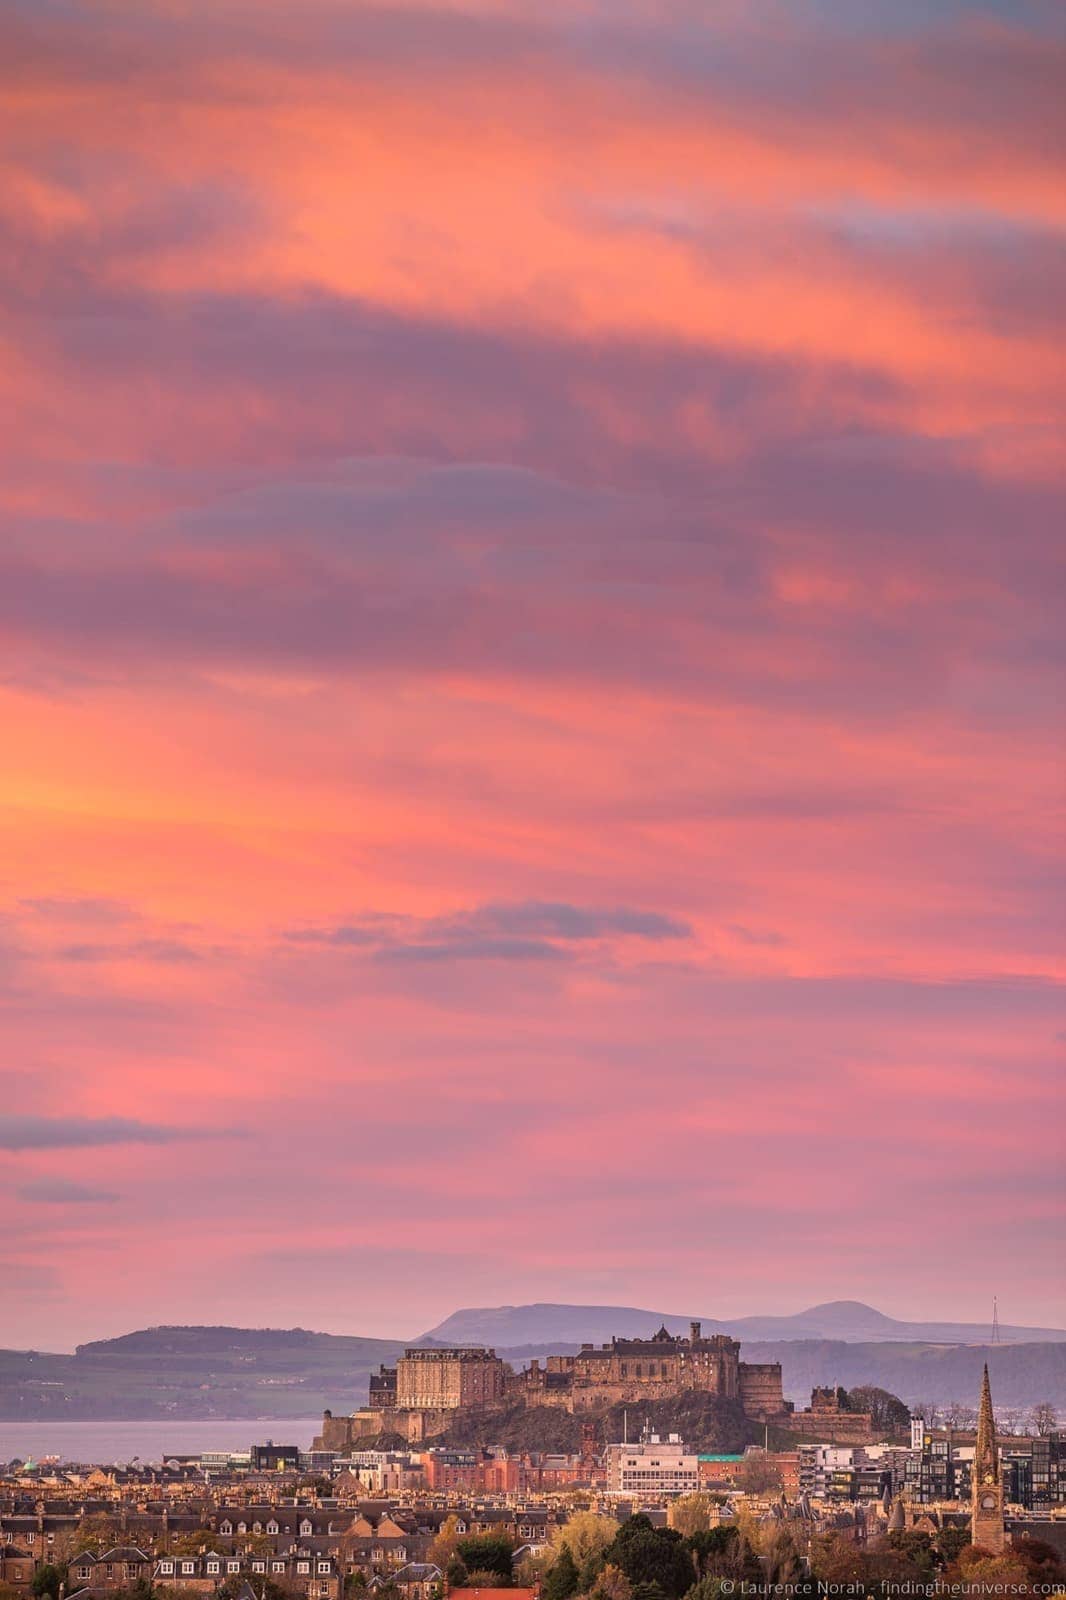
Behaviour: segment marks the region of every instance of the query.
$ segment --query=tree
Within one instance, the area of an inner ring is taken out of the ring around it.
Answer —
[[[864,1585],[865,1573],[863,1558],[855,1545],[840,1535],[823,1536],[813,1542],[811,1554],[811,1568],[814,1576],[822,1584],[842,1587]]]
[[[552,1544],[557,1549],[568,1547],[578,1569],[582,1568],[591,1556],[603,1556],[619,1532],[620,1524],[616,1519],[589,1511],[578,1511],[552,1532]]]
[[[428,1550],[427,1560],[445,1570],[455,1551],[459,1537],[459,1517],[453,1514],[447,1517],[440,1527]]]
[[[633,1587],[633,1600],[654,1600],[653,1596],[642,1595],[640,1587],[652,1584],[658,1585],[673,1600],[678,1600],[692,1585],[695,1574],[692,1558],[685,1548],[680,1534],[674,1529],[656,1529],[645,1515],[637,1514],[624,1523],[606,1554],[607,1561],[621,1569]]]
[[[445,1573],[446,1582],[449,1588],[461,1588],[467,1586],[469,1576],[467,1568],[460,1557],[456,1553],[448,1563]]]
[[[560,1546],[559,1551],[545,1579],[542,1591],[542,1600],[568,1600],[577,1592],[579,1579],[578,1569],[569,1546],[565,1543]]]
[[[550,1557],[543,1553],[536,1555],[526,1553],[514,1566],[513,1575],[515,1587],[540,1591],[542,1586],[545,1574],[550,1564]]]
[[[48,1563],[40,1567],[34,1572],[31,1582],[32,1594],[40,1600],[58,1600],[60,1589],[67,1586],[68,1570],[66,1565]]]
[[[1057,1409],[1051,1401],[1043,1401],[1034,1406],[1030,1415],[1030,1425],[1040,1438],[1046,1437],[1055,1430],[1057,1422]]]
[[[938,1554],[928,1533],[917,1529],[890,1531],[881,1542],[872,1556],[870,1573],[881,1585],[883,1592],[900,1591],[904,1584],[927,1585],[934,1578],[938,1563]]]
[[[780,1467],[762,1451],[750,1451],[745,1457],[738,1471],[737,1478],[738,1485],[744,1492],[752,1494],[763,1494],[782,1489],[782,1480]]]
[[[204,1549],[210,1549],[217,1538],[212,1527],[205,1526],[197,1529],[177,1534],[169,1541],[169,1552],[175,1555],[193,1555]]]
[[[686,1538],[685,1544],[692,1558],[698,1579],[708,1576],[722,1577],[732,1575],[735,1566],[736,1549],[739,1537],[737,1528],[731,1524],[724,1524],[716,1527],[696,1530]]]
[[[631,1584],[619,1567],[607,1564],[603,1568],[589,1592],[592,1600],[632,1600],[633,1592]]]
[[[1061,1589],[1066,1575],[1059,1552],[1049,1542],[1025,1535],[1014,1538],[1010,1554],[1026,1566],[1032,1582],[1048,1586],[1040,1591],[1046,1593],[1049,1587]]]
[[[733,1594],[732,1584],[724,1591],[722,1585],[730,1582],[719,1576],[706,1576],[700,1578],[686,1593],[682,1600],[723,1600],[723,1594]]]
[[[461,1537],[456,1544],[456,1553],[470,1575],[476,1572],[491,1572],[496,1580],[496,1586],[510,1586],[513,1581],[513,1569],[512,1565],[513,1547],[509,1539],[499,1534]]]
[[[62,1531],[56,1541],[55,1554],[62,1558],[69,1558],[82,1553],[98,1555],[114,1547],[121,1542],[121,1530],[113,1519],[100,1512],[82,1517],[74,1528]]]
[[[949,1524],[939,1530],[935,1538],[935,1547],[941,1567],[946,1567],[958,1561],[963,1550],[970,1546],[971,1539],[969,1527],[962,1527]]]
[[[682,1496],[672,1502],[668,1509],[668,1524],[686,1538],[697,1532],[710,1530],[712,1523],[712,1515],[717,1505],[716,1500],[709,1494],[697,1492]]]
[[[911,1411],[899,1397],[880,1387],[867,1385],[856,1387],[848,1392],[848,1409],[857,1412],[869,1412],[875,1430],[893,1435],[907,1433],[911,1419]]]
[[[224,1581],[217,1593],[224,1600],[234,1600],[238,1592],[246,1581],[260,1600],[290,1600],[289,1591],[264,1574],[251,1573],[246,1575],[233,1574]]]

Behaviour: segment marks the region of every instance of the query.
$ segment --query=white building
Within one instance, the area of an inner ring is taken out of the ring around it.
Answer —
[[[688,1494],[698,1489],[698,1454],[689,1452],[677,1434],[672,1434],[665,1440],[652,1433],[636,1444],[612,1444],[607,1447],[607,1493],[615,1495],[642,1498]]]

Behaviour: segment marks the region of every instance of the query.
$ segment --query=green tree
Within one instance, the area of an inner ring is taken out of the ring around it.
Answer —
[[[711,1528],[698,1529],[686,1537],[685,1544],[692,1558],[698,1581],[706,1576],[729,1577],[734,1573],[738,1531],[734,1525],[726,1524]]]
[[[559,1551],[545,1579],[542,1591],[542,1600],[568,1600],[577,1592],[579,1584],[579,1572],[569,1545],[565,1544],[560,1545]]]
[[[640,1596],[641,1585],[656,1584],[672,1600],[678,1600],[693,1584],[695,1573],[693,1561],[676,1529],[656,1529],[645,1515],[637,1514],[624,1523],[606,1554],[607,1562],[620,1568],[633,1586],[633,1600],[654,1600],[654,1597]]]
[[[952,1525],[947,1525],[938,1531],[935,1538],[935,1546],[940,1567],[945,1567],[958,1562],[963,1551],[971,1545],[971,1537],[969,1528]]]
[[[732,1586],[723,1592],[722,1584],[730,1581],[719,1576],[706,1576],[699,1579],[686,1593],[683,1600],[723,1600],[723,1595],[733,1593]]]
[[[456,1546],[456,1553],[469,1573],[480,1572],[491,1572],[497,1580],[496,1586],[510,1586],[513,1581],[513,1545],[509,1539],[500,1535],[476,1535],[458,1539]]]
[[[905,1402],[891,1392],[876,1386],[867,1385],[854,1388],[847,1393],[847,1410],[860,1413],[869,1412],[874,1430],[894,1435],[905,1434],[910,1427],[911,1413]]]
[[[447,1565],[445,1576],[449,1589],[467,1587],[469,1575],[468,1570],[458,1554],[453,1554]]]
[[[57,1600],[61,1587],[68,1588],[68,1570],[65,1564],[48,1563],[40,1567],[34,1572],[31,1582],[32,1594],[40,1600]]]

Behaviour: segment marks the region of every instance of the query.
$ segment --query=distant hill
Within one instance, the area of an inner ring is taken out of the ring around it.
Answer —
[[[430,1340],[380,1340],[307,1331],[221,1327],[160,1327],[82,1345],[72,1354],[0,1350],[0,1420],[109,1420],[214,1418],[278,1420],[314,1416],[327,1406],[341,1413],[366,1404],[369,1374],[381,1363],[393,1364],[406,1344]],[[905,1340],[895,1331],[906,1326],[867,1308],[838,1303],[789,1318],[735,1318],[728,1329],[742,1337],[742,1359],[782,1362],[785,1396],[804,1405],[814,1384],[878,1385],[912,1401],[975,1403],[983,1360],[989,1360],[996,1404],[1026,1408],[1046,1399],[1066,1411],[1066,1343],[1055,1329],[1050,1339],[993,1346],[944,1340],[944,1330],[958,1325],[931,1324],[942,1337]],[[535,1356],[571,1351],[599,1334],[650,1334],[661,1322],[682,1331],[690,1320],[633,1309],[544,1306],[458,1313],[433,1331],[433,1341],[490,1343],[517,1368]],[[746,1329],[803,1325],[820,1317],[848,1333],[787,1339],[756,1337]],[[852,1337],[864,1318],[877,1318],[875,1334],[860,1341]],[[515,1331],[549,1331],[521,1341],[507,1336]],[[577,1327],[579,1337],[564,1337],[551,1330]],[[703,1318],[707,1332],[721,1326]]]
[[[887,1389],[911,1404],[925,1400],[939,1405],[955,1401],[976,1407],[983,1365],[987,1361],[996,1406],[1028,1408],[1046,1399],[1066,1411],[1066,1342],[986,1345],[885,1342],[863,1343],[835,1341],[743,1342],[740,1357],[751,1362],[781,1361],[784,1393],[799,1406],[808,1404],[813,1386],[840,1385],[849,1388],[867,1384]]]
[[[267,1330],[196,1326],[153,1328],[79,1346],[73,1355],[0,1350],[0,1419],[125,1420],[156,1418],[283,1418],[314,1416],[328,1405],[343,1412],[366,1403],[369,1374],[381,1363],[393,1364],[407,1342],[313,1333],[303,1329]]]
[[[509,1348],[559,1343],[605,1342],[614,1335],[645,1338],[663,1323],[672,1333],[687,1332],[690,1321],[700,1320],[705,1333],[730,1333],[743,1340],[835,1340],[858,1343],[878,1341],[974,1344],[988,1340],[989,1326],[963,1323],[898,1321],[859,1301],[837,1301],[818,1305],[792,1315],[738,1317],[723,1321],[703,1316],[683,1316],[630,1307],[570,1305],[548,1303],[459,1310],[423,1337],[444,1344],[484,1344]],[[1003,1325],[999,1335],[1004,1342],[1066,1342],[1066,1330]]]

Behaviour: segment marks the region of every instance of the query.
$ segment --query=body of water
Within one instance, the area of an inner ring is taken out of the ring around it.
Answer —
[[[100,1464],[123,1464],[134,1459],[150,1463],[172,1454],[191,1454],[210,1450],[241,1451],[269,1439],[307,1449],[321,1427],[321,1416],[309,1419],[255,1421],[251,1420],[55,1421],[0,1421],[0,1462],[59,1456],[62,1460]]]

